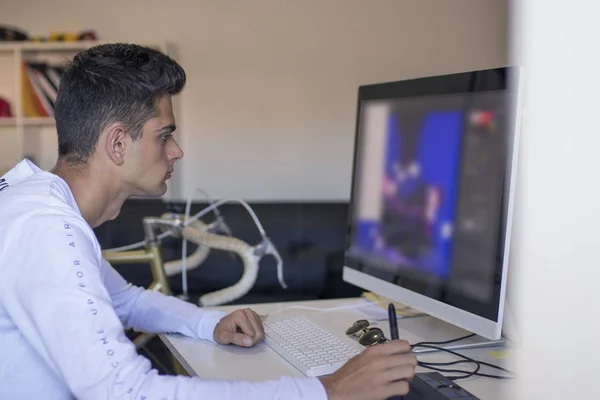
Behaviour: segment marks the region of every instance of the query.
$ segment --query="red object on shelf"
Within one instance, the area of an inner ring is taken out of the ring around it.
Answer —
[[[0,98],[0,118],[6,118],[13,117],[10,105],[6,99]]]

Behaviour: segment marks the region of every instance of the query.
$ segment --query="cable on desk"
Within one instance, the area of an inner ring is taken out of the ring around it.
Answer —
[[[411,348],[420,347],[429,348],[446,352],[461,358],[462,360],[447,362],[428,362],[418,361],[418,366],[440,372],[459,374],[463,375],[447,376],[447,379],[452,380],[466,379],[472,376],[477,376],[495,379],[510,379],[514,377],[508,376],[487,374],[479,372],[481,366],[485,366],[503,371],[514,375],[514,373],[509,370],[496,365],[470,358],[454,351],[439,347],[441,345],[455,342],[475,336],[476,335],[472,334],[442,342],[421,342],[411,345]],[[470,363],[475,364],[475,371],[469,371],[439,368],[442,366],[451,366],[463,363]]]

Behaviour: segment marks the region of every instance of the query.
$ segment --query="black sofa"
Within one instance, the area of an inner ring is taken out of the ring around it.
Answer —
[[[336,298],[359,296],[363,291],[342,281],[343,254],[347,224],[348,203],[250,203],[252,208],[283,259],[284,265],[284,278],[288,288],[284,289],[279,285],[275,258],[268,256],[262,259],[256,284],[249,293],[230,304],[249,304],[301,300]],[[132,199],[126,202],[117,218],[95,229],[96,235],[103,249],[118,247],[145,239],[141,220],[145,216],[159,216],[165,212],[175,210],[183,212],[185,205],[180,203],[167,204],[160,200]],[[202,266],[188,272],[188,290],[193,299],[203,294],[229,286],[238,281],[241,276],[243,268],[241,260],[229,253],[212,249]],[[252,245],[259,243],[260,235],[249,214],[241,205],[227,204],[219,208],[234,235]],[[148,264],[115,265],[115,267],[126,279],[136,285],[147,287],[152,281]],[[181,240],[170,238],[162,242],[163,259],[167,261],[181,258]],[[168,279],[175,295],[182,292],[181,274]],[[207,204],[195,203],[192,207],[192,215],[208,205]],[[215,215],[208,214],[202,221],[212,222]],[[194,245],[188,242],[188,254],[194,251]]]

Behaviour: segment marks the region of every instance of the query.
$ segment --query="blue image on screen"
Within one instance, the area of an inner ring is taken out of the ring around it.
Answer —
[[[450,272],[452,253],[452,242],[456,200],[458,193],[458,182],[463,115],[460,111],[441,111],[425,113],[415,131],[402,131],[401,115],[392,113],[387,120],[387,146],[385,155],[383,188],[380,194],[381,212],[377,220],[359,219],[355,240],[355,249],[362,253],[377,257],[389,268],[414,268],[435,274],[442,278],[447,278]]]

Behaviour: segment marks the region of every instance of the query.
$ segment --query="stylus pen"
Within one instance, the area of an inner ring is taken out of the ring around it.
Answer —
[[[391,337],[392,340],[396,340],[399,339],[399,334],[398,329],[396,312],[395,307],[393,303],[390,303],[388,307],[388,313],[390,329]]]

